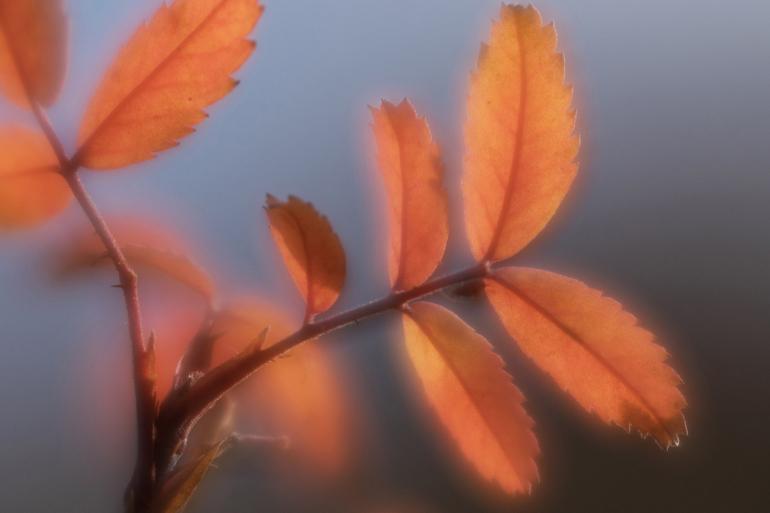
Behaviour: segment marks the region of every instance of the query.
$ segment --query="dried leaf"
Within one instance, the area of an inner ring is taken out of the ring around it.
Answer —
[[[183,511],[215,460],[224,449],[225,440],[212,445],[195,460],[180,468],[166,479],[150,507],[150,513],[179,513]]]
[[[529,492],[532,483],[538,479],[534,458],[539,454],[538,444],[532,431],[533,423],[523,408],[524,397],[513,384],[510,375],[504,370],[502,360],[494,352],[488,341],[451,312],[435,304],[422,302],[412,305],[403,317],[406,349],[430,403],[464,455],[485,479],[497,481],[508,493]]]
[[[679,389],[681,378],[666,362],[668,355],[664,348],[655,343],[653,335],[638,325],[635,317],[622,309],[620,304],[576,280],[545,271],[523,268],[506,268],[487,282],[488,297],[507,330],[525,353],[588,411],[594,411],[602,420],[627,428],[635,427],[645,436],[649,434],[663,447],[677,444],[679,435],[687,432],[682,410],[687,404]]]
[[[10,229],[34,226],[55,216],[69,204],[72,195],[66,182],[60,174],[57,160],[49,144],[42,135],[19,127],[1,127],[0,132],[0,229]]]
[[[291,195],[285,203],[268,194],[265,208],[268,216],[272,235],[293,280],[306,302],[308,317],[327,310],[336,302],[343,286],[346,272],[346,262],[344,250],[339,239],[326,217],[321,215],[311,204]]]
[[[260,421],[261,431],[276,436],[286,435],[291,441],[292,450],[303,456],[305,462],[323,473],[334,473],[342,467],[348,455],[346,420],[346,393],[337,374],[335,365],[322,345],[310,343],[294,348],[290,353],[260,368],[244,385],[244,402],[252,406],[252,411]],[[253,345],[265,328],[270,327],[263,346],[268,347],[290,334],[292,325],[285,314],[263,300],[251,299],[239,301],[224,308],[216,320],[212,330],[221,335],[215,348],[215,364],[236,356]]]
[[[87,109],[79,134],[79,149],[75,159],[84,166],[94,169],[114,169],[149,159],[159,152],[177,145],[179,139],[189,134],[206,116],[203,109],[226,95],[238,83],[229,76],[239,68],[253,51],[255,44],[245,39],[260,18],[263,9],[256,0],[176,0],[169,5],[162,5],[151,20],[140,28],[123,48],[102,81]]]
[[[373,119],[373,128],[377,143],[379,167],[385,183],[389,201],[389,243],[388,266],[391,285],[396,290],[405,290],[423,283],[435,270],[443,258],[448,236],[448,216],[447,195],[442,181],[443,173],[437,144],[433,141],[427,121],[418,117],[410,103],[406,99],[396,106],[384,100],[379,109],[371,108]]]
[[[0,0],[0,89],[15,103],[24,108],[30,108],[30,100],[47,106],[53,103],[58,95],[65,74],[68,31],[67,21],[63,11],[61,0]]]
[[[465,133],[466,150],[463,186],[466,226],[473,255],[478,260],[500,260],[513,256],[531,241],[546,225],[563,199],[578,169],[574,161],[579,147],[579,139],[574,135],[575,115],[571,109],[572,89],[564,84],[564,61],[562,55],[556,53],[556,33],[552,25],[543,28],[539,13],[534,7],[502,6],[499,22],[493,26],[489,44],[482,49],[477,68],[472,76]]]

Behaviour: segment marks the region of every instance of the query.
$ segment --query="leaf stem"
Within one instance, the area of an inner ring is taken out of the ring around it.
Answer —
[[[32,111],[55,154],[59,163],[62,175],[105,248],[118,274],[127,312],[129,333],[132,351],[135,395],[136,399],[138,451],[136,464],[128,495],[134,508],[140,509],[147,504],[151,496],[154,483],[154,449],[155,423],[157,415],[157,404],[155,388],[155,373],[152,348],[145,345],[139,296],[137,275],[129,263],[111,230],[82,183],[77,173],[79,166],[76,161],[68,158],[63,146],[52,125],[38,103],[31,101]]]
[[[462,283],[487,277],[491,271],[489,263],[481,263],[454,273],[440,277],[408,290],[394,292],[380,299],[336,315],[307,323],[292,334],[263,350],[251,353],[242,358],[234,358],[212,369],[201,377],[187,389],[169,396],[161,408],[158,441],[161,446],[156,448],[156,454],[168,454],[171,448],[162,445],[179,443],[173,439],[174,435],[187,432],[195,421],[222,396],[247,378],[263,365],[305,342],[370,317],[392,310],[397,310],[409,302]],[[158,468],[164,468],[168,461],[161,461]]]

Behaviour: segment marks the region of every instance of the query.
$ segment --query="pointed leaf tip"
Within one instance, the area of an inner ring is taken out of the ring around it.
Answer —
[[[538,476],[535,460],[539,453],[538,443],[532,431],[533,422],[523,407],[524,398],[512,382],[511,377],[504,369],[502,360],[493,350],[488,341],[451,312],[435,304],[420,302],[412,305],[403,315],[406,350],[427,398],[446,429],[463,454],[483,477],[496,482],[509,493],[529,493]]]
[[[487,295],[506,329],[524,353],[546,372],[586,410],[595,412],[603,421],[625,428],[632,426],[644,436],[650,435],[663,447],[676,445],[680,436],[687,433],[682,410],[687,404],[679,388],[682,378],[667,364],[668,352],[654,341],[654,336],[638,325],[635,317],[624,310],[620,304],[576,280],[545,271],[513,267],[500,270],[494,279],[487,280]]]
[[[230,92],[236,82],[229,76],[239,69],[255,48],[246,38],[260,18],[262,10],[257,0],[174,0],[171,4],[162,6],[147,24],[142,25],[124,47],[104,77],[88,107],[79,131],[77,159],[86,167],[93,169],[112,169],[147,160],[162,151],[177,145],[179,140],[192,132],[192,128],[207,117],[204,109]]]
[[[383,99],[379,108],[369,108],[373,118],[372,127],[376,141],[378,166],[385,185],[389,204],[388,213],[388,229],[389,239],[388,268],[392,289],[405,290],[423,283],[436,269],[443,257],[448,237],[448,204],[447,195],[443,182],[443,172],[438,145],[434,142],[427,121],[418,116],[408,99],[404,99],[396,105]]]
[[[556,33],[552,26],[544,27],[538,11],[532,6],[502,6],[499,20],[493,26],[488,44],[482,45],[476,70],[472,73],[465,128],[465,148],[463,187],[466,227],[473,255],[478,260],[498,261],[512,256],[526,246],[547,224],[564,198],[577,172],[576,158],[579,142],[574,133],[571,92],[564,85],[564,60],[556,51]]]

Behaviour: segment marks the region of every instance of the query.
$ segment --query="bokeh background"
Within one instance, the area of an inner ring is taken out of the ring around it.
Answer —
[[[579,277],[619,298],[659,334],[686,382],[690,436],[670,452],[602,424],[576,408],[508,342],[494,318],[477,306],[453,303],[502,350],[537,422],[542,449],[542,481],[531,497],[510,499],[479,480],[436,433],[434,420],[406,379],[395,317],[385,316],[338,334],[326,346],[342,367],[351,395],[354,457],[349,469],[329,483],[302,478],[302,464],[269,448],[236,451],[219,462],[190,511],[368,512],[758,512],[770,509],[768,422],[770,418],[770,99],[770,4],[763,0],[704,1],[681,0],[539,0],[545,18],[556,22],[577,96],[583,145],[581,173],[574,189],[548,229],[520,256],[523,262]],[[499,6],[498,0],[334,0],[272,0],[256,32],[258,51],[239,73],[242,84],[180,148],[128,171],[83,175],[98,203],[111,215],[132,213],[159,220],[191,242],[198,259],[212,270],[225,295],[259,291],[291,310],[301,306],[272,246],[260,206],[266,192],[307,197],[329,216],[345,243],[349,259],[348,284],[339,308],[354,306],[386,292],[382,195],[373,166],[367,105],[408,96],[428,119],[444,151],[456,217],[460,215],[459,184],[466,80]],[[75,207],[41,229],[0,237],[0,503],[4,511],[73,513],[117,511],[133,460],[129,365],[120,298],[108,278],[54,285],[49,273],[53,245],[83,220]],[[112,56],[137,25],[157,8],[161,0],[68,0],[72,35],[70,71],[61,102],[49,113],[71,149],[85,103]],[[469,261],[461,225],[455,224],[453,249],[443,271]],[[2,119],[27,119],[3,102]],[[156,299],[154,309],[172,303]]]

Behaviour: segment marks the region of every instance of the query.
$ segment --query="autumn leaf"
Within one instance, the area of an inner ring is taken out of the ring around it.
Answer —
[[[405,290],[423,283],[435,270],[443,257],[447,242],[448,230],[447,194],[443,184],[443,172],[437,144],[433,141],[427,121],[418,117],[408,100],[404,100],[397,106],[383,100],[380,109],[372,108],[373,128],[377,144],[379,167],[384,180],[389,202],[389,240],[388,267],[391,285],[394,290]]]
[[[242,400],[259,420],[268,435],[289,437],[292,449],[304,456],[306,462],[322,473],[333,473],[339,470],[346,460],[348,452],[346,422],[346,393],[336,371],[336,367],[322,346],[315,344],[303,344],[282,357],[259,369],[244,386]],[[221,335],[215,346],[214,365],[224,362],[250,349],[268,327],[263,347],[269,347],[290,334],[292,325],[287,315],[262,299],[249,298],[235,301],[225,306],[216,318],[212,331]]]
[[[307,304],[307,317],[326,311],[336,302],[343,286],[346,272],[346,263],[345,254],[340,241],[326,217],[322,216],[311,204],[291,195],[285,203],[268,194],[265,208],[269,221],[272,235],[293,280]]]
[[[463,186],[466,226],[473,255],[478,261],[503,259],[513,256],[531,241],[546,225],[563,199],[578,169],[574,161],[580,143],[574,134],[575,114],[571,109],[572,89],[564,84],[564,57],[556,52],[556,33],[552,25],[543,28],[539,13],[534,7],[502,6],[499,21],[494,24],[488,45],[482,48],[477,68],[472,75],[465,132],[466,153]]]
[[[10,100],[22,107],[30,108],[30,100],[47,106],[54,102],[59,93],[65,72],[68,29],[61,0],[0,0],[0,88]]]
[[[435,304],[422,302],[411,305],[403,316],[406,350],[430,403],[464,455],[486,479],[498,482],[503,489],[511,493],[529,492],[532,483],[539,478],[534,460],[540,452],[532,430],[533,422],[522,407],[524,397],[513,384],[510,375],[504,370],[502,360],[494,352],[488,341],[451,312]]]
[[[135,221],[112,221],[113,231],[120,242],[120,247],[131,265],[140,270],[164,277],[182,285],[199,294],[207,301],[212,301],[216,291],[212,278],[204,269],[190,258],[184,245],[169,234]],[[108,267],[114,265],[99,237],[92,230],[84,233],[76,233],[70,236],[67,245],[56,252],[55,274],[61,278],[78,272],[96,267]]]
[[[230,75],[239,68],[253,51],[255,44],[245,39],[260,18],[263,9],[257,0],[175,0],[169,5],[163,5],[149,22],[141,27],[123,48],[102,81],[88,107],[79,132],[79,149],[73,160],[86,167],[94,169],[114,169],[149,159],[159,152],[177,145],[179,139],[193,132],[193,127],[206,118],[204,108],[220,99],[234,88],[237,83]]]
[[[662,446],[676,445],[680,435],[687,432],[682,410],[687,404],[678,387],[681,383],[680,377],[666,362],[668,355],[665,349],[654,342],[654,336],[638,325],[635,317],[622,309],[620,304],[576,280],[545,271],[523,268],[505,268],[487,281],[487,295],[507,330],[526,354],[586,409],[594,412],[603,420],[629,429],[633,427],[645,436],[649,434]]]
[[[34,226],[56,215],[68,205],[71,199],[70,189],[60,173],[57,159],[45,138],[40,134],[18,127],[0,127],[0,229],[10,229]]]

